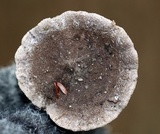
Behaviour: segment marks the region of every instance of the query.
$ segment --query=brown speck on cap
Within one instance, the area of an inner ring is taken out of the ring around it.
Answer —
[[[46,110],[52,120],[58,125],[64,128],[74,131],[78,131],[94,129],[103,126],[107,124],[117,117],[127,104],[135,88],[137,80],[138,58],[137,53],[131,40],[124,30],[120,27],[116,25],[116,23],[97,14],[80,11],[76,12],[72,11],[67,11],[59,16],[42,20],[37,26],[32,29],[23,37],[21,46],[18,49],[15,55],[16,69],[16,74],[20,88],[31,101],[37,106]],[[58,98],[55,90],[54,82],[59,82],[68,90],[66,95],[60,91],[58,93],[59,97]]]

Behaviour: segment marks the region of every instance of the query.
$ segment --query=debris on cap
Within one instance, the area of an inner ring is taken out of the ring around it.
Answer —
[[[16,74],[20,88],[31,101],[37,106],[46,110],[52,120],[58,125],[66,129],[74,131],[84,131],[97,128],[106,125],[116,118],[126,106],[135,88],[137,80],[138,56],[133,44],[126,32],[121,27],[117,26],[115,22],[94,13],[89,13],[82,11],[74,12],[76,11],[68,11],[56,17],[44,19],[35,27],[26,33],[22,40],[22,42],[15,55],[16,69]]]

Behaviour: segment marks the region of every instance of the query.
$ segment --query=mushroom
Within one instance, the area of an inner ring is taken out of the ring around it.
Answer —
[[[58,125],[66,129],[74,131],[85,131],[103,126],[115,119],[126,106],[135,88],[137,80],[138,60],[137,53],[131,40],[123,29],[115,24],[115,22],[94,13],[89,13],[82,11],[68,11],[56,17],[44,19],[36,26],[32,29],[23,37],[22,42],[15,55],[16,69],[16,74],[20,88],[29,99],[31,100],[33,104],[45,110],[52,120]]]

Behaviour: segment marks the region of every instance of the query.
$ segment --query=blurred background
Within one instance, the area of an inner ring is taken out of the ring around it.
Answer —
[[[53,17],[58,15],[65,11],[70,10],[82,10],[90,12],[94,12],[106,17],[112,20],[115,20],[116,24],[124,28],[134,43],[137,51],[139,55],[139,77],[137,86],[135,91],[128,105],[119,116],[119,117],[109,124],[113,134],[160,134],[160,105],[158,104],[160,100],[160,43],[160,0],[98,0],[65,0],[7,0],[0,0],[0,66],[6,66],[10,64],[14,61],[14,55],[17,49],[21,43],[21,39],[26,32],[35,26],[43,19],[49,17]]]

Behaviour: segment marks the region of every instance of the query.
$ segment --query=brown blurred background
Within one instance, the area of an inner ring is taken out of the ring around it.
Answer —
[[[136,50],[138,51],[139,57],[139,75],[138,84],[136,89],[128,105],[118,118],[113,121],[110,125],[114,134],[160,134],[160,105],[158,104],[160,100],[160,46],[159,42],[160,36],[160,0],[98,0],[78,0],[80,1],[72,0],[0,0],[0,66],[5,66],[10,64],[14,59],[14,55],[19,45],[24,34],[33,27],[44,18],[51,17],[58,15],[67,10],[84,10],[90,12],[94,12],[116,21],[116,24],[124,28],[134,42]]]

